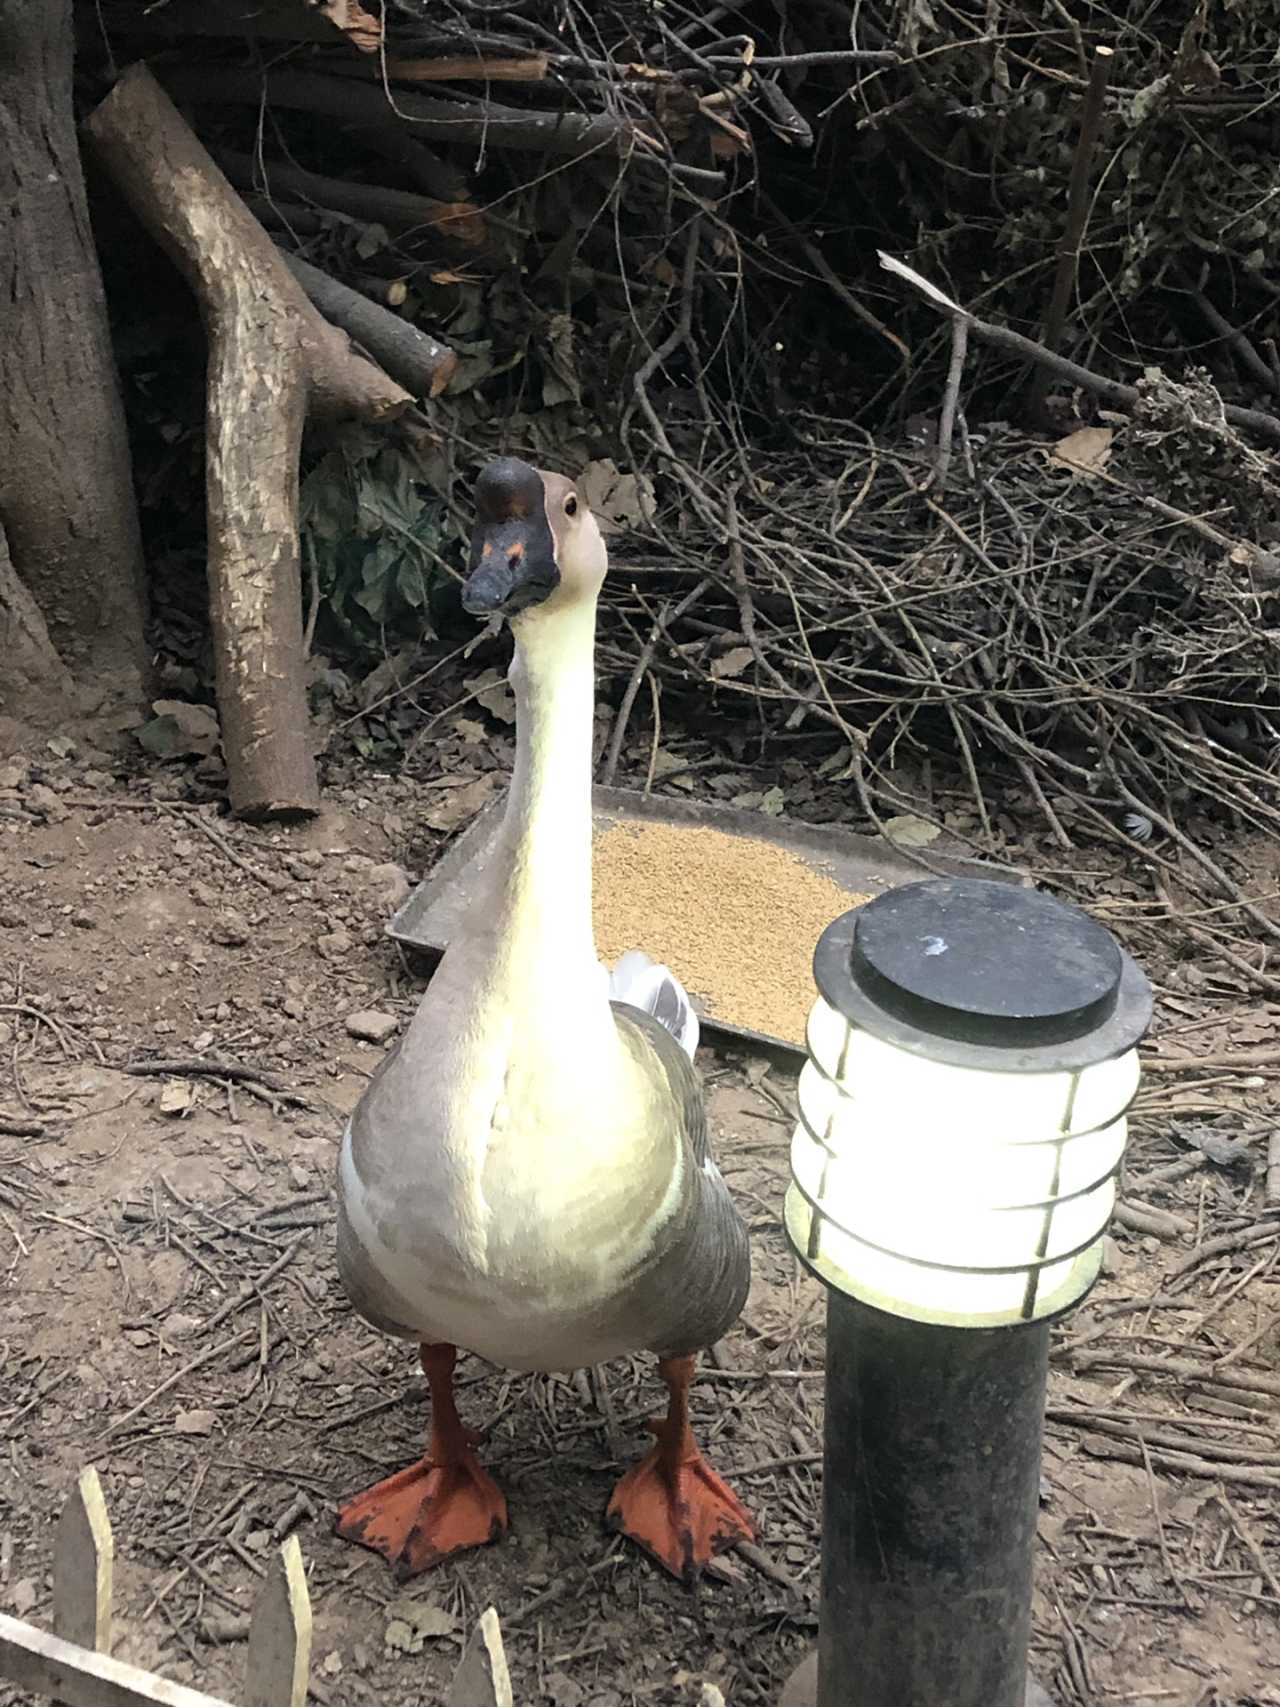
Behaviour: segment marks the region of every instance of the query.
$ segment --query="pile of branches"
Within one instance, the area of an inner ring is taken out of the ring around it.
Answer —
[[[749,703],[763,738],[804,721],[830,729],[830,763],[854,782],[868,818],[921,801],[909,765],[946,749],[969,780],[978,839],[990,838],[994,771],[1022,786],[1060,843],[1084,833],[1176,841],[1202,816],[1279,831],[1276,638],[1280,622],[1276,286],[1266,266],[1280,239],[1280,204],[1269,189],[1280,132],[1274,8],[1170,0],[1153,32],[1143,9],[991,0],[823,0],[806,8],[578,0],[392,0],[380,11],[345,0],[263,0],[248,36],[240,8],[86,0],[80,22],[85,91],[95,98],[120,64],[141,54],[282,249],[442,341],[455,358],[439,397],[420,397],[411,455],[432,515],[413,548],[444,584],[457,567],[472,473],[497,448],[573,469],[608,457],[633,478],[602,650],[622,698],[614,760],[643,680]],[[396,598],[367,579],[390,548],[362,554],[357,599],[393,628]],[[403,580],[409,624],[423,620],[423,574]],[[337,608],[336,571],[320,552],[318,581]]]

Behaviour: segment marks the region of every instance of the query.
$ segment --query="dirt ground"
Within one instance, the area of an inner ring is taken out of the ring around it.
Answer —
[[[686,1591],[602,1527],[610,1486],[646,1444],[641,1422],[660,1402],[654,1369],[643,1359],[572,1379],[515,1376],[465,1359],[460,1403],[513,1507],[511,1536],[400,1590],[380,1561],[333,1538],[335,1502],[418,1454],[427,1418],[413,1356],[356,1320],[340,1291],[331,1254],[331,1180],[341,1126],[382,1052],[348,1033],[348,1016],[372,1008],[406,1020],[422,982],[382,932],[393,906],[442,845],[441,806],[458,777],[417,784],[369,772],[330,787],[325,816],[296,828],[243,828],[192,802],[190,773],[176,766],[146,776],[118,747],[81,744],[0,766],[0,1609],[47,1623],[53,1520],[86,1462],[99,1467],[115,1530],[117,1654],[236,1700],[248,1613],[274,1541],[296,1531],[307,1562],[315,1619],[312,1696],[327,1705],[438,1702],[476,1615],[491,1603],[501,1615],[517,1702],[589,1707],[696,1702],[705,1680],[735,1703],[769,1703],[816,1634],[823,1298],[790,1255],[779,1225],[794,1082],[775,1061],[705,1048],[717,1155],[753,1229],[756,1281],[743,1319],[705,1367],[694,1397],[699,1433],[759,1519],[761,1544]],[[1056,1700],[1228,1707],[1280,1705],[1280,1215],[1265,1200],[1267,1134],[1276,1122],[1280,1013],[1186,962],[1159,969],[1154,1055],[1206,1060],[1147,1078],[1126,1191],[1141,1226],[1117,1226],[1108,1279],[1058,1332],[1046,1444],[1033,1660]],[[1100,883],[1097,904],[1113,924],[1126,904],[1126,886]]]

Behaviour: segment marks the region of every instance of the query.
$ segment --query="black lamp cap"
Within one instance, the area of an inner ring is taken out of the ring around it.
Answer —
[[[1147,977],[1107,931],[1079,908],[1038,891],[990,879],[933,879],[897,888],[839,917],[821,936],[814,958],[815,980],[825,1001],[861,1029],[899,1047],[944,1064],[1010,1072],[1073,1071],[1111,1059],[1137,1044],[1151,1023],[1152,997]]]

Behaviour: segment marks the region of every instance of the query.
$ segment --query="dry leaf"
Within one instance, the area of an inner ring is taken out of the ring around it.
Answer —
[[[205,1409],[194,1409],[177,1413],[174,1419],[174,1428],[177,1433],[190,1436],[208,1436],[213,1432],[217,1422],[216,1412]]]
[[[391,1602],[387,1608],[388,1622],[383,1636],[388,1649],[411,1654],[421,1653],[426,1639],[437,1639],[454,1634],[458,1623],[454,1616],[435,1603],[404,1597]]]
[[[38,1604],[39,1592],[35,1579],[28,1577],[15,1582],[10,1592],[9,1603],[18,1618],[24,1618]]]
[[[620,472],[611,458],[589,462],[578,478],[579,489],[601,527],[601,531],[609,535],[622,529],[642,526],[653,507],[654,495],[652,480],[646,475]]]
[[[785,795],[781,788],[775,786],[766,791],[761,798],[760,805],[760,810],[768,816],[779,816],[783,813],[785,805]]]
[[[491,668],[476,677],[464,679],[464,686],[473,692],[476,702],[500,721],[510,724],[515,722],[516,716],[515,702],[505,678]]]
[[[666,748],[658,747],[653,756],[653,774],[656,779],[660,779],[674,772],[683,770],[685,766],[684,760]]]
[[[475,816],[488,802],[501,780],[495,773],[488,773],[460,786],[438,791],[423,815],[425,823],[432,829],[444,833],[452,832]]]
[[[1050,452],[1050,458],[1084,473],[1096,472],[1105,467],[1110,458],[1113,434],[1109,427],[1082,427],[1056,442]]]
[[[898,845],[908,847],[923,847],[936,840],[940,832],[937,826],[912,815],[899,815],[886,820],[883,827],[887,839]]]
[[[217,717],[209,708],[183,701],[157,700],[151,705],[155,716],[145,723],[135,728],[133,732],[140,745],[157,757],[167,759],[192,755],[207,757],[217,749],[220,739],[220,729]]]
[[[710,666],[710,672],[713,678],[720,679],[737,677],[752,662],[753,654],[749,647],[734,647],[719,657],[713,660]]]
[[[378,52],[383,39],[381,20],[369,14],[356,0],[313,0],[319,10],[337,30],[343,33],[357,50],[366,53]]]
[[[193,1087],[185,1080],[168,1080],[162,1086],[158,1100],[158,1106],[161,1113],[177,1118],[186,1114],[192,1106],[194,1099]]]

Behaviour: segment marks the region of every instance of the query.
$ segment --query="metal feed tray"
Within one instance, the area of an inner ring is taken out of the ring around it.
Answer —
[[[790,993],[803,981],[805,1006],[813,998],[807,965],[820,929],[848,905],[931,874],[982,876],[1018,883],[1021,874],[962,855],[940,838],[927,848],[927,869],[887,842],[830,826],[815,826],[721,805],[598,786],[592,793],[599,891],[601,837],[625,825],[642,843],[648,826],[666,826],[643,851],[645,887],[655,898],[635,934],[644,940],[600,946],[610,957],[628,947],[639,947],[670,966],[687,986],[706,1030],[801,1054],[801,1037],[780,1035],[781,1023],[770,1026],[758,1018],[761,967],[786,961]],[[740,897],[737,916],[715,940],[714,970],[699,989],[691,938],[695,929],[704,942],[717,919],[733,918],[722,875],[687,857],[691,846],[704,847],[705,839],[668,835],[667,830],[717,831],[746,845],[732,850],[743,895],[750,893],[752,861],[769,862],[774,883],[788,880],[777,850],[805,869],[796,873],[796,886],[805,887],[810,872],[830,883],[828,910],[800,933],[768,907],[753,907],[745,925]],[[397,912],[387,930],[406,947],[437,959],[470,906],[505,808],[501,798],[481,813]],[[671,864],[673,911],[664,917],[664,861],[674,861],[673,844],[686,843],[681,865]],[[794,994],[784,1004],[794,1030],[801,1031]]]

